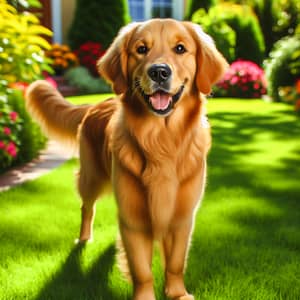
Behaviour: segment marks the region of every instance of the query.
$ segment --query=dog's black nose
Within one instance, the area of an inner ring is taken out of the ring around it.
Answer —
[[[171,69],[170,68],[167,64],[153,64],[148,70],[148,74],[150,78],[154,81],[158,83],[162,83],[168,80],[170,77],[172,73]]]

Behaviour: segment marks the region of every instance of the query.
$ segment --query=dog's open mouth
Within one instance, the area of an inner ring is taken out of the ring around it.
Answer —
[[[175,104],[179,99],[181,96],[184,89],[184,85],[182,85],[179,89],[177,93],[173,95],[169,93],[159,89],[152,94],[148,95],[144,92],[140,86],[139,87],[140,92],[143,97],[145,100],[149,108],[155,113],[163,116],[168,114],[173,108]]]

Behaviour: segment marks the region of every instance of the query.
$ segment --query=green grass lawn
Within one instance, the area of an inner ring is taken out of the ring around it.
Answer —
[[[210,99],[208,107],[214,140],[209,160],[207,191],[201,208],[198,213],[186,274],[187,287],[197,300],[227,299],[232,300],[300,300],[300,121],[287,105],[266,103],[256,100],[224,100]],[[80,220],[79,199],[76,193],[74,174],[77,168],[77,161],[71,160],[49,174],[0,194],[0,299],[73,300],[119,300],[130,299],[131,287],[124,281],[115,264],[115,240],[117,235],[116,208],[112,197],[108,197],[98,204],[95,226],[95,241],[85,247],[77,247],[72,243],[78,234]],[[162,273],[156,256],[154,263],[157,299],[162,300]],[[97,96],[91,97],[72,98],[72,102],[81,103],[98,100]]]

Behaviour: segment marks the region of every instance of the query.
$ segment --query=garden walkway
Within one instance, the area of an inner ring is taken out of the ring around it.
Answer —
[[[22,166],[16,167],[1,175],[0,176],[0,191],[6,190],[12,187],[20,184],[28,180],[32,180],[50,171],[54,168],[60,165],[68,159],[69,159],[74,155],[65,152],[63,148],[54,141],[49,141],[47,146],[41,153],[39,157],[28,163]]]

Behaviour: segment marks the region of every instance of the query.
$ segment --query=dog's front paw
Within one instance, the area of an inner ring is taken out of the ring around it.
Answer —
[[[74,243],[77,245],[83,245],[88,244],[93,242],[93,239],[88,239],[82,240],[79,238],[78,238],[74,240]]]
[[[174,299],[171,300],[194,300],[194,296],[189,294],[183,296],[177,297]]]

